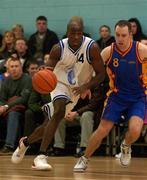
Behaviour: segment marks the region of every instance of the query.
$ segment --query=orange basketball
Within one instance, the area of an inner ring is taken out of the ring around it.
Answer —
[[[51,92],[55,89],[57,83],[57,79],[55,74],[51,71],[47,69],[42,69],[44,70],[41,70],[34,74],[34,76],[32,78],[32,84],[34,89],[41,94],[47,94]]]

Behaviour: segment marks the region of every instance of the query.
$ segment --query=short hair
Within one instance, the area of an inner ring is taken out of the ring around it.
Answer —
[[[15,40],[15,44],[16,46],[16,42],[20,40],[23,40],[27,46],[27,44],[28,44],[26,39],[24,38],[19,38]]]
[[[41,21],[46,21],[47,23],[47,18],[44,16],[38,16],[36,19],[36,21],[43,20]]]
[[[131,31],[131,25],[129,21],[125,20],[119,20],[115,25],[115,30],[117,26],[122,27],[123,27],[127,26],[130,33]]]
[[[35,64],[39,66],[39,64],[36,60],[32,58],[31,60],[30,58],[26,64],[26,65],[27,70],[30,66],[30,65]]]
[[[84,25],[82,17],[78,16],[73,16],[69,21],[67,25],[67,29],[68,29],[70,25],[74,22],[76,22],[80,24],[83,30],[84,26]]]
[[[17,61],[22,65],[21,61],[19,57],[14,57],[12,56],[10,57],[6,60],[9,66],[9,64],[12,60],[13,62]]]
[[[111,31],[111,30],[109,26],[107,25],[103,25],[101,26],[100,26],[99,30],[100,32],[102,28],[107,28],[110,33]]]

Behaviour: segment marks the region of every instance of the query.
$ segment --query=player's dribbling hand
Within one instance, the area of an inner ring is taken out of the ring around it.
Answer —
[[[89,89],[84,92],[80,94],[81,99],[85,99],[87,96],[89,100],[90,98],[91,100],[91,91]]]
[[[71,112],[70,112],[65,115],[65,119],[68,121],[73,121],[74,120],[77,115],[78,117],[78,113],[75,111]]]
[[[73,87],[72,90],[75,96],[76,95],[77,97],[77,95],[81,95],[86,93],[87,89],[88,90],[90,91],[85,84],[79,87]]]

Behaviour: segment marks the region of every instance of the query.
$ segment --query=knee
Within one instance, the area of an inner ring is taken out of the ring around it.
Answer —
[[[83,113],[80,119],[80,122],[84,124],[85,123],[89,123],[93,124],[94,120],[93,122],[93,112],[86,112],[84,113]]]
[[[129,128],[129,133],[130,131],[131,136],[135,137],[139,137],[141,132],[141,129],[143,129],[137,126],[132,126],[134,127]]]
[[[96,129],[95,133],[96,131],[97,138],[101,139],[100,138],[102,139],[106,137],[109,133],[109,132],[110,131],[105,128],[101,126],[100,126]]]

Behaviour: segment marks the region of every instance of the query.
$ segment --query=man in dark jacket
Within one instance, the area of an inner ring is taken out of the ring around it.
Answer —
[[[47,18],[44,16],[39,16],[38,18],[37,16],[36,22],[37,32],[36,32],[30,36],[28,43],[28,49],[29,49],[31,54],[40,62],[38,63],[43,63],[43,59],[45,54],[49,54],[51,49],[54,44],[58,43],[58,38],[55,32],[52,31],[47,28]]]

